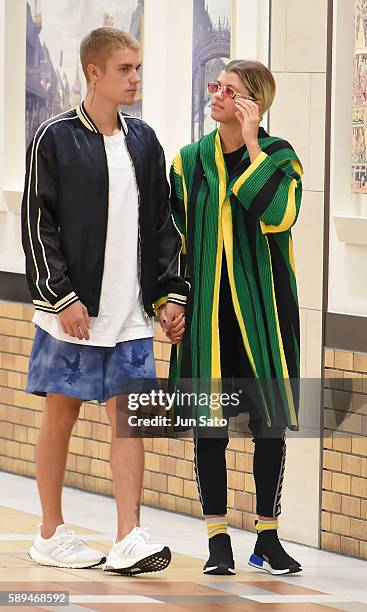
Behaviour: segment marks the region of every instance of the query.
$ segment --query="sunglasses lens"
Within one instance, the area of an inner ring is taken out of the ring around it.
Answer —
[[[218,84],[214,82],[210,82],[209,84],[208,82],[208,91],[213,94],[217,92],[218,90]]]
[[[225,84],[222,89],[222,94],[224,98],[233,98],[235,93],[232,87],[230,86],[226,86]]]

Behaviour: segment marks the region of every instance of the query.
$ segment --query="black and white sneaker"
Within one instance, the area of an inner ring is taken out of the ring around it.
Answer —
[[[254,552],[250,557],[249,561],[249,565],[276,575],[295,573],[302,571],[301,564],[288,555],[284,549],[278,538],[277,529],[263,531],[258,533],[257,541],[255,545]]]
[[[230,538],[229,534],[222,533],[216,535],[209,539],[209,546],[210,556],[203,569],[204,574],[223,575],[235,575],[235,567]]]
[[[147,530],[136,526],[127,536],[118,542],[114,541],[103,568],[104,571],[116,573],[127,576],[135,575],[143,573],[155,572],[163,570],[170,564],[171,558],[171,552],[169,548],[160,544],[151,544]]]

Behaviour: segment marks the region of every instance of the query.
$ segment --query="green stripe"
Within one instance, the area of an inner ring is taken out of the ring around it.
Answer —
[[[283,415],[290,426],[290,412],[286,397],[272,291],[272,274],[266,238],[258,225],[256,231],[256,252],[251,255],[247,233],[248,213],[251,203],[273,174],[281,169],[284,175],[271,201],[265,203],[262,220],[271,225],[278,225],[282,222],[290,185],[296,174],[290,160],[299,160],[290,146],[279,139],[268,136],[259,140],[263,152],[276,142],[281,148],[266,158],[242,186],[237,197],[231,196],[231,207],[233,224],[240,239],[233,238],[233,265],[235,286],[256,369],[273,426],[277,424],[274,398],[269,385],[273,365],[279,384]],[[184,228],[190,242],[188,248],[192,249],[192,269],[187,270],[188,276],[193,279],[194,286],[192,319],[186,322],[186,334],[190,334],[192,376],[211,378],[212,311],[214,298],[214,290],[218,235],[219,189],[218,173],[215,163],[215,131],[195,143],[180,149],[190,208],[188,218],[194,227]],[[279,247],[275,256],[283,258],[285,264],[281,268],[288,277],[285,281],[290,284],[295,307],[298,307],[296,280],[289,259],[289,242],[290,230],[272,234]],[[205,175],[199,187],[196,202],[190,202],[198,147]],[[169,377],[186,377],[182,360],[173,355]],[[171,176],[180,206],[183,199],[182,180],[172,171]],[[292,370],[299,372],[299,349],[298,340],[294,337],[296,363],[292,364]],[[302,189],[298,180],[295,199],[297,216],[300,208]],[[245,151],[239,172],[244,172],[251,163]],[[259,273],[261,293],[255,280],[253,256]],[[227,195],[230,195],[236,176],[227,187]],[[260,407],[266,418],[266,403]],[[267,334],[270,342],[270,355],[268,351]],[[263,299],[265,318],[260,304]],[[207,205],[204,200],[209,192]]]

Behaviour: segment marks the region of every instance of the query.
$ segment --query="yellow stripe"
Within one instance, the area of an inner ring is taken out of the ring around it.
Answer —
[[[175,173],[179,175],[182,181],[183,195],[184,200],[185,216],[185,227],[187,230],[187,202],[188,204],[187,188],[183,170],[183,164],[181,154],[182,153],[178,152],[173,161],[173,168]],[[186,253],[186,244],[185,247],[185,251],[182,251]]]
[[[237,197],[239,190],[245,182],[257,169],[262,162],[268,157],[266,153],[261,152],[249,166],[244,173],[242,173],[233,186],[232,191]]]
[[[183,165],[181,155],[179,151],[174,158],[172,163],[174,171],[177,175],[178,174],[181,178],[183,174]]]
[[[231,208],[229,198],[225,199],[226,191],[226,175],[224,162],[220,140],[219,132],[218,130],[215,141],[215,148],[216,146],[215,157],[219,176],[220,196],[220,210],[222,213],[219,220],[221,223],[221,232],[223,236],[225,252],[227,259],[227,264],[232,296],[235,310],[239,323],[245,346],[251,365],[256,376],[257,376],[256,367],[249,342],[247,333],[240,308],[239,302],[235,285],[233,269],[233,234]]]
[[[293,159],[291,160],[290,160],[292,165],[294,169],[299,175],[300,177],[304,174],[303,169],[301,165],[297,160]]]
[[[248,338],[248,337],[239,302],[235,285],[233,266],[233,240],[232,217],[231,212],[230,201],[228,198],[224,203],[222,215],[222,221],[224,237],[225,251],[227,259],[228,274],[230,283],[231,291],[235,312],[238,320],[247,354],[249,358],[252,368],[256,377],[258,377],[255,363]]]
[[[263,234],[270,233],[275,233],[285,231],[291,227],[295,221],[296,215],[295,191],[297,186],[297,182],[294,178],[291,182],[288,192],[288,199],[286,209],[282,220],[280,224],[275,226],[266,224],[260,220],[261,230]]]
[[[221,529],[218,529],[213,532],[208,532],[208,535],[209,539],[221,533],[227,533],[227,530],[223,528],[219,528]]]
[[[161,306],[166,304],[168,299],[167,296],[163,296],[165,297],[161,297],[160,299],[153,303],[153,308],[158,317],[159,316],[159,312],[158,311]]]
[[[289,261],[294,274],[296,274],[295,264],[294,253],[293,244],[291,234],[289,237]]]
[[[265,236],[266,243],[268,252],[269,262],[271,273],[272,289],[272,293],[274,313],[276,321],[276,327],[278,339],[284,383],[290,412],[291,425],[297,425],[297,418],[293,401],[293,397],[289,379],[289,375],[288,370],[283,344],[278,316],[276,299],[275,294],[270,250],[267,236]]]
[[[207,524],[208,531],[212,530],[210,529],[215,529],[221,527],[227,527],[227,521],[225,520],[223,521],[212,523]]]
[[[220,345],[218,321],[219,305],[219,291],[221,272],[223,249],[223,237],[221,219],[221,213],[222,205],[225,199],[226,191],[226,174],[220,139],[218,130],[215,139],[215,160],[217,167],[219,178],[219,185],[218,226],[217,250],[215,276],[212,317],[212,369],[211,367],[212,378],[218,379],[221,378],[220,351]]]
[[[227,258],[227,266],[230,285],[234,308],[241,332],[246,352],[255,375],[258,379],[258,374],[249,341],[237,294],[234,277],[233,266],[233,236],[232,219],[230,199],[226,198],[223,204],[220,208],[221,215],[219,220],[221,223],[221,227],[224,243],[225,255]],[[220,139],[218,130],[215,141],[216,152],[215,157],[219,178],[219,184],[224,188],[220,194],[224,191],[226,183],[226,175]],[[266,414],[268,424],[271,424],[269,413],[265,401],[264,397],[264,407]],[[212,320],[212,331],[213,329],[213,318]],[[225,191],[222,198],[225,198]],[[218,323],[215,325],[218,327]]]
[[[278,522],[273,522],[275,523],[264,523],[260,525],[257,522],[256,529],[258,531],[262,531],[267,530],[278,529]]]

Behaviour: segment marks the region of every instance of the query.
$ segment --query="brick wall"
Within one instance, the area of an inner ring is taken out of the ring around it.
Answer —
[[[34,309],[30,306],[0,301],[0,469],[31,477],[35,475],[34,450],[41,421],[44,399],[25,393],[26,377],[34,330],[31,320]],[[193,471],[193,445],[190,439],[169,440],[163,439],[145,439],[146,457],[143,500],[145,504],[195,516],[202,516]],[[93,402],[87,402],[83,405],[71,439],[65,483],[70,486],[112,496],[111,474],[108,461],[110,432],[104,406]],[[252,473],[252,439],[232,438],[227,451],[229,523],[236,527],[254,530],[255,507],[254,484]],[[158,376],[163,377],[167,374],[170,346],[157,324],[154,347]]]
[[[344,554],[367,559],[367,354],[363,354],[325,349],[325,378],[323,459],[321,541],[322,548]]]
[[[321,536],[321,545],[324,549],[367,559],[367,356],[326,349],[325,374],[326,380],[324,422]],[[42,417],[44,399],[24,393],[28,363],[34,331],[31,321],[34,309],[30,306],[0,301],[0,469],[32,477],[35,475],[34,450]],[[195,516],[202,516],[193,471],[193,445],[190,439],[169,440],[163,439],[145,439],[146,461],[143,501],[148,505]],[[108,461],[110,432],[104,406],[88,401],[83,406],[71,440],[67,466],[66,485],[112,496],[111,474]],[[254,483],[252,473],[252,441],[248,438],[232,438],[227,451],[229,524],[250,530],[254,529],[255,507]],[[157,325],[154,346],[158,375],[164,377],[167,373],[170,346]]]

